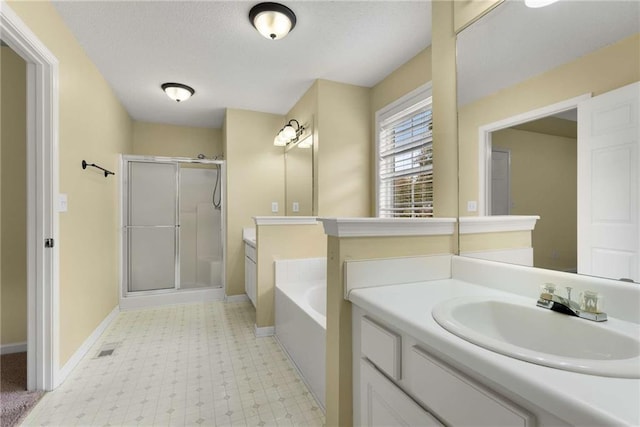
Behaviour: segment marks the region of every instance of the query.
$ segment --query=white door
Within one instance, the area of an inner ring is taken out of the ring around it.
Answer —
[[[510,151],[502,149],[492,149],[491,166],[491,215],[510,215]]]
[[[638,166],[640,162],[640,81],[585,101],[578,105],[578,273],[619,279],[624,278],[640,281],[640,222],[638,208],[640,193]]]

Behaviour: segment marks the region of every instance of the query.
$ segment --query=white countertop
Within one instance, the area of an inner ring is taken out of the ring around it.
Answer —
[[[243,228],[243,241],[251,246],[255,249],[256,247],[256,232],[255,228]]]
[[[570,424],[587,426],[600,425],[640,425],[640,380],[594,376],[551,368],[523,361],[496,353],[473,344],[445,330],[433,318],[431,312],[435,305],[451,298],[466,296],[489,296],[517,298],[535,305],[534,299],[454,279],[445,279],[419,283],[356,289],[350,292],[349,300],[374,316],[411,336],[424,344],[425,348],[443,357],[457,367],[491,387],[493,385],[515,394]],[[610,319],[625,330],[640,335],[640,325],[615,319]]]

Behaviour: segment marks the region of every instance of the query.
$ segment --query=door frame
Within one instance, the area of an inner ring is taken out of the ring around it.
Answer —
[[[124,237],[125,231],[127,204],[125,200],[128,171],[127,164],[132,161],[172,163],[186,163],[218,165],[220,176],[220,186],[222,207],[221,212],[222,265],[221,273],[223,286],[221,296],[224,297],[227,288],[226,271],[227,248],[226,225],[226,160],[199,159],[180,157],[172,157],[122,154],[120,158],[120,168],[122,172],[119,176],[119,230],[119,260],[119,291],[120,309],[129,310],[130,306],[123,308],[123,303],[126,299],[128,293],[125,286],[127,280],[126,276],[125,259],[126,253],[125,246],[127,241]],[[169,295],[176,290],[172,288],[165,290],[137,291],[134,296],[159,296],[163,294]],[[202,298],[211,299],[211,290],[205,289],[209,293]],[[140,307],[154,306],[154,302],[150,302],[148,306],[143,303]],[[164,301],[159,299],[153,301]]]
[[[592,93],[587,93],[582,95],[529,111],[491,123],[479,127],[478,148],[478,216],[485,216],[490,215],[491,198],[491,164],[492,132],[508,128],[576,108],[580,102],[592,97]]]
[[[25,60],[27,67],[27,229],[27,311],[28,315],[27,362],[27,390],[52,390],[60,384],[59,361],[59,233],[58,214],[54,204],[58,198],[59,182],[58,134],[59,128],[58,60],[8,5],[5,1],[0,0],[0,27],[3,41],[21,57]],[[44,242],[46,238],[54,238],[54,247],[45,249]]]

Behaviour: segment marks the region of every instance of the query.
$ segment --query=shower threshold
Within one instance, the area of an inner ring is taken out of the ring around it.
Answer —
[[[199,302],[204,302],[220,300],[224,300],[225,296],[225,292],[223,287],[208,287],[206,288],[186,288],[161,291],[149,291],[128,293],[126,296],[121,296],[119,305],[121,311],[125,311],[146,308],[150,308],[169,305],[185,304]]]

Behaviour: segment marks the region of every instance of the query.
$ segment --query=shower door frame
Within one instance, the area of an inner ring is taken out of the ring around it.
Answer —
[[[128,194],[129,162],[158,163],[175,163],[177,167],[176,187],[177,205],[179,205],[180,195],[180,163],[218,165],[220,176],[221,207],[220,212],[221,216],[222,264],[221,272],[222,280],[222,289],[226,294],[226,215],[225,211],[226,189],[226,177],[225,160],[198,159],[182,157],[146,156],[142,155],[121,155],[120,194],[120,250],[120,290],[119,294],[121,300],[130,296],[136,296],[170,294],[180,290],[180,222],[179,207],[176,211],[177,228],[175,243],[175,284],[174,288],[139,291],[129,291],[128,287],[129,283],[128,256],[127,219],[129,206],[127,198]],[[183,289],[182,292],[191,292],[206,291],[218,288],[201,288],[197,289]]]

